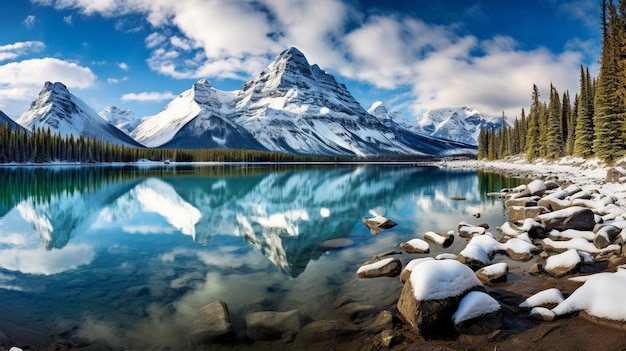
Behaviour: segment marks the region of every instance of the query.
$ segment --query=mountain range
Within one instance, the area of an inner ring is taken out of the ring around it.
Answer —
[[[62,83],[46,82],[38,97],[16,121],[27,129],[50,128],[52,132],[67,135],[94,137],[116,144],[151,147],[192,149],[209,148],[228,148],[279,151],[302,155],[348,156],[426,155],[441,156],[476,154],[476,138],[481,126],[496,127],[499,119],[487,120],[478,111],[466,108],[429,111],[412,122],[398,113],[389,113],[382,103],[375,103],[368,112],[356,100],[345,86],[315,64],[311,65],[302,52],[293,47],[284,51],[257,76],[236,91],[220,91],[203,78],[170,102],[156,115],[137,119],[132,111],[108,105],[99,115],[77,97],[70,93]]]

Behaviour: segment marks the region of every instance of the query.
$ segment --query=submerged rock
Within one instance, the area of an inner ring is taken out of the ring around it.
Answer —
[[[203,343],[208,342],[231,331],[231,325],[227,305],[219,300],[210,304],[203,306],[198,312],[193,322],[193,329],[191,335],[192,340],[197,343]]]
[[[303,325],[303,319],[298,309],[293,311],[281,312],[264,311],[246,314],[245,318],[247,327],[247,333],[248,337],[254,340],[275,340],[280,338],[286,333],[298,334]]]

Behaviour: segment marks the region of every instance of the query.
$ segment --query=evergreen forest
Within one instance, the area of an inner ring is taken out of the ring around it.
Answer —
[[[81,135],[77,139],[73,136],[63,137],[59,134],[53,134],[48,130],[37,129],[32,133],[22,129],[12,129],[9,123],[0,126],[0,163],[40,163],[51,162],[96,163],[134,162],[142,159],[156,161],[191,162],[295,162],[330,161],[326,158],[290,155],[286,153],[236,149],[204,149],[198,150],[141,148],[113,145],[94,138],[86,138]]]
[[[579,91],[572,99],[568,90],[560,94],[552,84],[546,100],[542,101],[540,92],[535,84],[532,88],[531,101],[528,113],[522,108],[520,117],[510,126],[504,123],[499,131],[484,129],[480,131],[478,143],[478,159],[494,160],[525,153],[527,163],[539,158],[555,160],[565,156],[575,156],[585,158],[596,157],[609,165],[626,155],[626,85],[626,0],[618,0],[617,5],[611,0],[602,0],[601,6],[602,46],[598,77],[591,77],[588,67],[580,66],[579,79]]]

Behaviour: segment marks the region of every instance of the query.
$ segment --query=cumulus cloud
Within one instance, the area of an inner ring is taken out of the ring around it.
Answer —
[[[128,76],[124,76],[126,77],[118,78],[107,78],[107,83],[112,84],[117,84],[121,82],[126,81],[128,80]]]
[[[152,52],[146,62],[153,71],[175,79],[226,78],[246,80],[259,73],[276,55],[289,46],[295,46],[302,50],[310,61],[336,75],[339,81],[349,79],[366,83],[377,88],[410,90],[412,112],[440,106],[468,105],[490,115],[499,115],[503,110],[514,117],[522,106],[527,106],[533,82],[547,89],[551,80],[560,91],[577,89],[577,68],[590,49],[574,41],[561,52],[551,52],[543,48],[523,48],[510,37],[498,36],[484,40],[469,34],[461,34],[458,24],[436,25],[405,14],[387,13],[370,14],[361,12],[352,2],[337,0],[305,1],[261,0],[257,1],[145,0],[122,1],[114,0],[32,0],[64,9],[75,9],[85,14],[99,14],[109,18],[127,14],[142,15],[155,31],[145,38],[145,45]],[[582,21],[590,18],[589,12],[579,11],[590,6],[592,0],[573,0],[558,4],[560,13]],[[477,4],[466,11],[474,17],[485,13],[485,9]]]
[[[45,43],[38,41],[27,41],[25,42],[18,42],[11,44],[4,45],[0,46],[0,61],[8,60],[11,59],[11,60],[23,55],[33,52],[39,52],[45,48]]]
[[[127,63],[123,62],[119,63],[118,62],[118,67],[123,70],[127,71],[130,68]]]
[[[0,66],[0,100],[2,103],[2,110],[11,115],[17,115],[27,109],[27,104],[34,99],[45,81],[61,81],[69,88],[87,88],[92,86],[96,80],[96,76],[89,68],[81,66],[76,63],[65,61],[55,58],[36,58],[19,61],[15,61]]]
[[[164,92],[152,92],[130,93],[125,94],[122,96],[122,100],[127,101],[155,102],[167,100],[171,100],[177,96],[173,94],[169,91]]]

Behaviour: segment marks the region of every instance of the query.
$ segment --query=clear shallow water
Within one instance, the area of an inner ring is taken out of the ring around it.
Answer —
[[[0,318],[49,333],[78,336],[117,347],[146,348],[185,346],[197,309],[218,299],[227,303],[235,330],[245,330],[244,314],[263,310],[282,311],[297,309],[311,320],[347,318],[337,306],[348,300],[385,307],[393,303],[402,289],[398,278],[356,279],[357,267],[373,256],[396,248],[400,242],[422,237],[425,231],[453,231],[460,220],[490,224],[492,233],[505,219],[501,202],[485,195],[506,186],[516,186],[519,181],[473,171],[443,170],[432,167],[396,166],[343,167],[327,166],[168,166],[153,168],[116,167],[22,168],[0,168]],[[373,236],[360,220],[375,211],[396,221],[400,225]],[[337,250],[323,250],[318,243],[337,238],[349,238],[356,244]],[[459,236],[447,250],[431,244],[431,256],[446,252],[459,253],[465,242]],[[426,255],[402,255],[403,262]],[[450,201],[451,196],[465,196],[465,201]],[[471,215],[480,211],[480,220]]]

